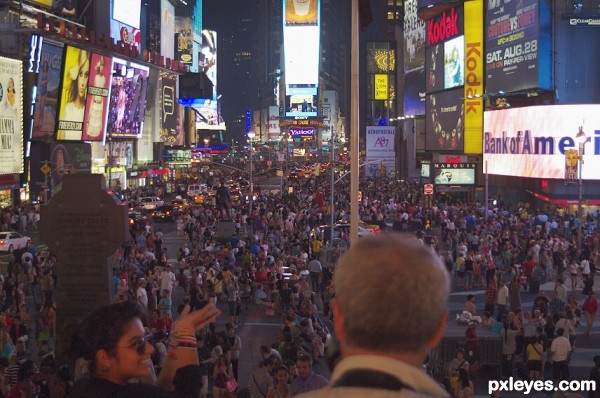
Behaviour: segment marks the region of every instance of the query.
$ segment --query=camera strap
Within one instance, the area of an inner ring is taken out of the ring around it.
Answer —
[[[410,390],[414,390],[414,388],[406,384],[396,377],[388,373],[369,369],[354,369],[342,374],[331,386],[332,388],[339,387],[354,387],[378,389],[397,391],[404,389]]]

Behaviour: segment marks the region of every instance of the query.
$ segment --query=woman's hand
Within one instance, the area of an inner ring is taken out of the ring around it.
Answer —
[[[211,303],[207,303],[203,308],[190,312],[190,306],[186,305],[179,316],[175,319],[173,330],[176,331],[179,329],[191,329],[195,331],[201,330],[209,324],[215,321],[215,319],[222,313]]]

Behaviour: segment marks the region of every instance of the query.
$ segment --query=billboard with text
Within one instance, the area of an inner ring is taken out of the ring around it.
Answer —
[[[61,79],[61,71],[63,52],[63,47],[44,40],[42,46],[39,61],[39,70],[37,80],[37,96],[34,111],[32,134],[33,139],[50,139],[54,134],[60,83]]]
[[[23,109],[22,105],[23,97],[23,61],[0,57],[0,174],[23,173]]]
[[[584,145],[582,178],[586,180],[597,180],[600,167],[600,105],[555,105],[551,106],[537,106],[488,111],[484,114],[483,162],[487,164],[489,174],[536,178],[565,179],[565,155],[569,149],[578,149],[576,136],[582,123],[588,140]]]
[[[490,1],[486,10],[485,20],[486,44],[486,91],[492,93],[517,91],[532,88],[548,88],[551,84],[550,76],[551,66],[551,21],[550,8],[545,0],[525,0],[521,1]]]
[[[405,0],[404,5],[404,35],[403,39],[404,65],[404,115],[420,115],[425,113],[425,54],[426,22],[417,16],[417,0]]]

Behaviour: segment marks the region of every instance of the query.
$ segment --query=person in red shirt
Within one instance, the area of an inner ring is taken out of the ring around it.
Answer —
[[[583,303],[582,309],[586,317],[586,325],[585,336],[589,336],[595,319],[596,314],[598,310],[598,304],[597,300],[593,291],[588,294],[588,296]]]

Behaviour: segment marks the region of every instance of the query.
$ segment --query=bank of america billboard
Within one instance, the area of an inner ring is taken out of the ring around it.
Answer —
[[[318,93],[320,25],[320,0],[283,0],[284,63],[285,67],[286,99],[285,112],[285,117],[316,117],[318,113]]]
[[[533,88],[547,88],[551,86],[551,22],[550,7],[546,0],[525,0],[521,1],[490,1],[485,12],[486,50],[486,91],[490,93],[509,92]]]

